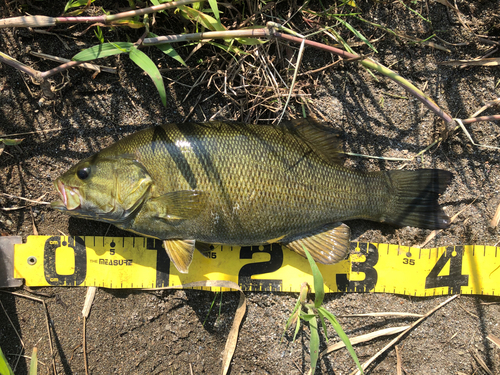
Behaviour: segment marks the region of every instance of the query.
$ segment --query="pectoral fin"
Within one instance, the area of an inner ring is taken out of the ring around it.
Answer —
[[[154,211],[158,217],[164,220],[169,221],[192,219],[198,216],[205,207],[206,201],[204,193],[197,190],[183,190],[168,193],[158,197],[153,198],[148,201],[148,209]]]
[[[188,270],[193,258],[193,254],[195,247],[195,240],[164,240],[164,247],[170,259],[180,273],[188,273]]]
[[[316,262],[324,264],[331,264],[336,263],[344,259],[348,253],[350,237],[350,230],[348,226],[340,222],[335,228],[320,232],[314,232],[310,235],[285,244],[285,246],[305,257],[303,246],[307,249]]]

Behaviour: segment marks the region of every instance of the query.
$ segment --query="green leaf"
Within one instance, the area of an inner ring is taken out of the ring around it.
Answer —
[[[67,12],[70,9],[82,6],[86,6],[88,4],[88,0],[69,0],[66,4],[66,5],[64,9],[63,14]],[[96,0],[91,0],[90,3],[92,3]]]
[[[6,139],[0,138],[0,143],[3,143],[8,146],[11,146],[20,144],[24,139]]]
[[[207,43],[221,49],[230,54],[235,53],[240,54],[244,54],[248,55],[250,54],[240,49],[233,45],[231,45],[227,46],[222,44],[211,41]],[[230,56],[233,57],[236,61],[236,57],[233,55]]]
[[[370,47],[375,53],[379,53],[378,52],[369,41],[365,38],[363,34],[362,34],[349,24],[349,23],[342,19],[338,17],[333,17],[340,22],[346,27],[357,37]]]
[[[343,330],[340,324],[332,313],[331,313],[323,307],[319,307],[317,310],[319,315],[328,319],[332,325],[338,335],[345,345],[348,351],[355,362],[357,367],[359,371],[363,374],[363,370],[355,352],[348,337]]]
[[[217,2],[217,0],[208,0],[213,13],[218,23],[220,24],[220,16],[218,7]]]
[[[130,52],[130,51],[134,44],[129,42],[118,42],[114,43],[106,43],[100,44],[84,50],[74,56],[72,60],[77,61],[88,61],[97,59],[118,54]]]
[[[309,321],[310,331],[310,341],[309,345],[310,349],[310,364],[311,374],[314,375],[319,355],[319,342],[320,344],[319,336],[317,320],[313,319]]]
[[[125,19],[123,20],[117,20],[112,22],[112,25],[121,26],[126,26],[135,29],[137,29],[145,27],[145,26],[144,22],[139,21],[130,19]]]
[[[293,339],[292,341],[295,341],[297,335],[300,328],[300,319],[297,319]]]
[[[300,304],[301,306],[300,300],[298,300],[293,310],[291,315],[287,321],[285,328],[285,332],[289,327],[291,323],[294,319],[295,315],[296,315],[298,310],[300,309]]]
[[[29,375],[37,375],[37,363],[38,365],[37,358],[37,347],[34,347],[33,350],[30,365]]]
[[[159,93],[161,99],[164,106],[166,106],[166,93],[164,84],[163,79],[157,67],[151,59],[144,53],[135,47],[135,46],[131,48],[129,55],[130,59],[135,63],[149,75],[153,81]]]
[[[190,7],[183,7],[183,9],[191,19],[200,24],[207,29],[214,31],[226,31],[226,29],[219,21],[208,15]]]
[[[184,66],[188,66],[187,65],[180,55],[178,55],[178,54],[172,46],[171,44],[162,44],[160,45],[155,45],[156,47],[168,56],[174,59]],[[152,37],[157,37],[159,36],[155,34],[150,32],[147,37],[154,38]]]
[[[322,325],[323,330],[327,343],[328,343],[329,339],[328,341],[327,329],[323,315],[322,315],[318,313],[318,317]]]
[[[300,315],[300,318],[304,320],[305,321],[306,321],[310,322],[311,320],[316,318],[317,317],[316,314],[313,313],[309,314],[304,313]]]
[[[323,303],[324,295],[324,283],[322,275],[318,267],[313,259],[307,250],[304,246],[302,246],[310,265],[312,271],[314,283],[315,300],[314,304],[317,309]]]
[[[244,45],[259,45],[269,42],[266,40],[262,40],[255,38],[247,38],[241,37],[243,38],[235,38],[238,42]]]
[[[5,356],[0,347],[0,374],[3,375],[14,375],[14,374]]]
[[[98,24],[96,27],[96,31],[95,29],[94,32],[97,38],[101,44],[104,43],[104,39],[102,30]]]

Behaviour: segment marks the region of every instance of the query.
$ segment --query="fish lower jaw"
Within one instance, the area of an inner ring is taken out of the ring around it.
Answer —
[[[53,202],[53,207],[55,208],[62,209],[70,211],[81,209],[82,198],[77,189],[69,186],[65,186],[60,180],[56,184],[57,189],[62,200]]]
[[[63,201],[59,200],[58,201],[54,201],[50,203],[51,207],[51,208],[59,210],[67,210],[66,206]]]

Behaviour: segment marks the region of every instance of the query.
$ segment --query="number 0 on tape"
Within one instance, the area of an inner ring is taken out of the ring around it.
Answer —
[[[14,245],[14,277],[24,279],[27,286],[95,286],[109,288],[158,288],[205,280],[230,280],[239,284],[245,291],[299,292],[301,283],[306,282],[312,285],[312,278],[308,260],[278,244],[247,247],[213,246],[213,250],[205,257],[196,251],[188,274],[180,274],[170,263],[161,241],[142,237],[97,237],[29,236],[26,243]],[[385,244],[352,242],[350,258],[334,265],[319,265],[327,292],[378,292],[422,296],[457,294],[500,295],[500,260],[497,256],[499,247],[471,245],[421,249]]]

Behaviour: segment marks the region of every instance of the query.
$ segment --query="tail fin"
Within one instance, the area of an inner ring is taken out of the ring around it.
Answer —
[[[442,229],[448,227],[450,223],[450,219],[444,212],[438,203],[439,195],[445,191],[453,175],[448,171],[436,169],[422,169],[413,171],[389,171],[384,173],[393,194],[394,194],[388,205],[383,221],[402,226],[410,226],[428,229]]]

